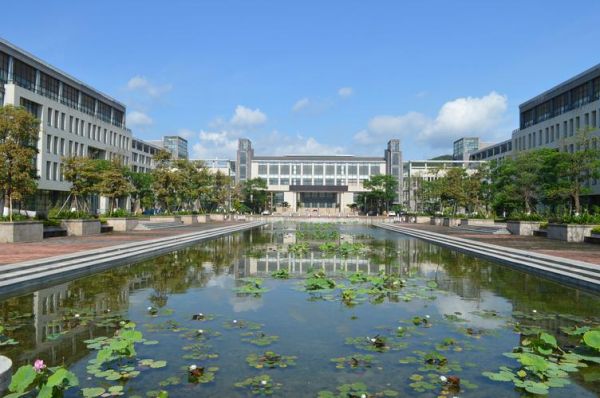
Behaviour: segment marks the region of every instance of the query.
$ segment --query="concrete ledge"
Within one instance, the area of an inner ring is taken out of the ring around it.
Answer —
[[[460,219],[456,218],[444,217],[443,220],[443,226],[450,227],[458,226],[460,223]]]
[[[534,233],[534,231],[539,229],[541,222],[537,221],[507,221],[507,228],[511,234],[515,235],[526,236],[532,236]]]
[[[377,227],[383,228],[421,239],[442,246],[516,268],[528,272],[536,274],[564,283],[593,291],[600,291],[600,266],[580,261],[522,250],[450,236],[428,231],[424,231],[402,226],[383,224],[376,224]]]
[[[181,216],[176,215],[168,216],[170,215],[166,215],[164,216],[150,216],[149,218],[150,222],[181,222]]]
[[[106,218],[106,224],[113,227],[113,231],[126,232],[134,230],[138,224],[140,220],[139,218],[124,217],[124,218]]]
[[[223,214],[210,214],[209,217],[210,221],[224,221],[225,219],[225,215]]]
[[[196,215],[181,215],[180,218],[184,225],[193,225],[198,224],[198,216]]]
[[[430,225],[434,225],[441,226],[443,225],[444,218],[442,217],[430,217]]]
[[[466,218],[460,220],[460,225],[463,226],[494,226],[496,220],[492,219],[472,219]]]
[[[83,236],[99,234],[101,233],[101,222],[98,220],[72,219],[68,219],[64,220],[61,220],[61,227],[67,230],[67,236]]]
[[[16,221],[14,222],[0,222],[0,243],[36,242],[43,241],[43,222],[33,221]]]
[[[591,230],[598,225],[565,224],[557,224],[549,223],[547,231],[548,231],[547,238],[552,239],[559,240],[569,242],[583,242],[585,237],[591,236]]]
[[[2,272],[0,276],[0,299],[18,294],[25,293],[58,283],[98,272],[121,265],[131,263],[163,254],[168,253],[201,241],[217,238],[221,236],[262,226],[264,222],[251,222],[242,224],[222,226],[206,230],[137,242],[129,243],[70,254],[6,265],[2,265]]]

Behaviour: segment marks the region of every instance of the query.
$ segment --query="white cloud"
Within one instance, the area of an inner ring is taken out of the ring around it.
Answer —
[[[187,139],[191,138],[197,134],[193,131],[189,129],[187,129],[183,128],[185,129],[180,129],[177,134],[181,137]]]
[[[338,95],[342,98],[347,98],[353,95],[353,91],[352,87],[343,87],[338,90]]]
[[[234,114],[230,120],[230,122],[233,126],[240,127],[253,127],[258,126],[264,124],[267,120],[267,116],[262,112],[258,108],[253,110],[242,105],[238,105],[235,110]]]
[[[298,112],[306,108],[310,105],[310,100],[306,97],[299,100],[293,105],[292,110],[294,112]]]
[[[130,126],[147,126],[153,124],[153,120],[151,117],[144,113],[140,111],[132,111],[127,114],[127,124]]]
[[[299,134],[293,135],[283,134],[277,131],[274,131],[263,137],[259,137],[256,141],[256,148],[264,148],[260,154],[281,156],[284,155],[331,155],[342,154],[345,152],[343,147],[335,145],[329,145],[318,142],[314,137],[305,137]]]
[[[146,78],[144,76],[136,75],[129,80],[126,87],[130,91],[140,91],[146,94],[151,97],[156,98],[168,92],[172,89],[172,85],[168,84],[164,85],[156,85],[152,83]]]
[[[449,101],[442,105],[435,118],[430,118],[420,112],[410,112],[403,115],[381,115],[373,117],[369,122],[367,128],[357,132],[354,136],[355,141],[362,144],[372,144],[381,146],[383,142],[391,138],[407,138],[426,145],[432,148],[450,147],[452,141],[462,136],[470,135],[485,138],[496,137],[506,118],[507,97],[493,91],[482,97],[464,97]]]

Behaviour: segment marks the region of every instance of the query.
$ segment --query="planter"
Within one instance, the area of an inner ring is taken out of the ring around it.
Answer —
[[[443,225],[443,220],[445,220],[441,217],[430,217],[430,225],[436,225],[440,226]]]
[[[443,220],[443,226],[450,227],[458,226],[460,223],[460,219],[456,218],[444,217]]]
[[[570,242],[583,242],[586,236],[591,236],[591,231],[596,225],[567,224],[548,224],[548,230],[547,237],[551,239],[560,240]]]
[[[539,229],[541,222],[537,221],[507,221],[507,228],[510,233],[514,235],[528,236],[532,236],[534,233],[534,231]]]
[[[67,230],[67,236],[83,236],[99,234],[101,233],[101,223],[99,220],[73,219],[67,219],[65,220],[61,220],[61,227]]]
[[[182,215],[181,217],[181,221],[186,225],[193,225],[198,223],[198,216],[196,215]]]
[[[150,222],[181,222],[181,216],[175,215],[167,215],[163,216],[150,216]]]
[[[429,222],[430,218],[427,216],[417,216],[413,217],[415,223],[420,224],[426,224]]]
[[[460,221],[460,225],[463,226],[494,226],[494,219],[471,219],[467,218],[465,219],[461,219]]]
[[[209,220],[212,221],[224,221],[225,219],[225,215],[223,214],[210,214],[209,216]]]
[[[139,222],[139,218],[130,218],[125,217],[121,218],[106,218],[106,225],[113,227],[113,231],[124,232],[131,231],[135,229]]]
[[[0,243],[34,242],[42,241],[43,237],[43,222],[31,221],[17,221],[13,222],[0,222]]]

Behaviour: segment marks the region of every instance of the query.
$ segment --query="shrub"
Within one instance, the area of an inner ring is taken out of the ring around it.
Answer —
[[[13,214],[12,219],[12,221],[25,221],[30,220],[28,219],[30,218],[25,215],[17,214]],[[0,216],[0,222],[9,222],[10,220],[11,219],[7,216]]]
[[[565,215],[554,217],[549,221],[557,223],[574,224],[600,224],[600,215],[596,214],[583,213],[578,215]]]
[[[508,218],[508,220],[515,221],[545,221],[546,219],[545,217],[537,213],[528,213],[530,214],[518,212],[516,213],[511,213]]]
[[[72,211],[66,210],[68,211],[62,210],[62,211],[58,208],[51,208],[48,213],[48,219],[56,219],[60,220],[69,219],[89,219],[94,217],[88,213],[84,211]]]
[[[596,234],[600,234],[600,226],[598,227],[594,227],[591,232],[591,233]]]
[[[105,214],[105,217],[110,217],[114,218],[121,217],[127,217],[131,216],[131,213],[124,209],[118,208],[116,209],[115,209],[111,212]]]

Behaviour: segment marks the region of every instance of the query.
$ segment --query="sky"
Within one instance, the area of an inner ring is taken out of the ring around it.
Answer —
[[[405,159],[423,159],[452,152],[452,141],[463,136],[478,136],[488,143],[505,140],[518,125],[518,104],[599,63],[600,1],[511,0],[433,1],[326,1],[226,0],[204,1],[103,0],[99,1],[34,0],[3,2],[0,36],[127,105],[127,124],[136,137],[150,140],[177,133],[188,139],[191,158],[235,158],[238,137],[251,138],[257,155],[311,154],[344,154],[382,156],[388,140],[399,137]]]

